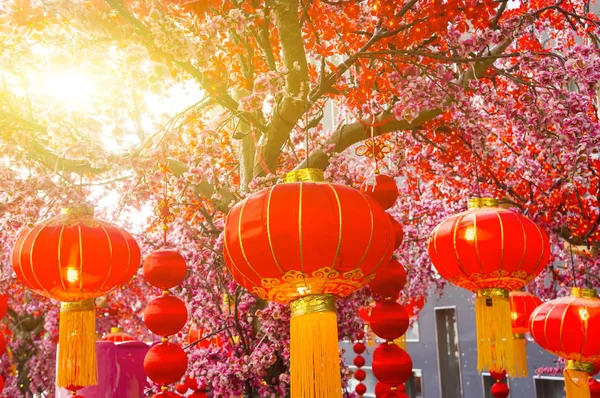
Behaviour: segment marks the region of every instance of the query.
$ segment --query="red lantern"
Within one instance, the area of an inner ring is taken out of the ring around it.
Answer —
[[[121,327],[112,327],[110,331],[110,333],[106,334],[102,339],[102,340],[116,342],[134,341],[135,339],[134,337],[127,333],[125,333]]]
[[[371,310],[371,307],[363,307],[365,308],[360,308],[358,311],[358,313],[363,322],[367,324],[369,323],[370,314]]]
[[[336,297],[344,297],[366,285],[382,265],[389,261],[393,249],[394,237],[389,218],[378,203],[354,189],[342,185],[323,183],[322,170],[303,169],[287,174],[285,183],[255,193],[233,206],[227,217],[224,235],[224,255],[226,264],[237,282],[261,298],[286,304],[291,303],[292,315],[291,320],[290,367],[292,396],[338,396],[342,394],[337,343],[337,327],[334,302]]]
[[[395,259],[391,259],[376,275],[369,285],[374,295],[376,295],[384,299],[390,299],[395,300],[397,297],[400,291],[405,285],[407,276],[404,267]]]
[[[184,303],[177,297],[167,294],[152,300],[146,307],[143,314],[145,325],[155,334],[166,337],[178,333],[184,327],[187,322],[187,309]]]
[[[222,339],[217,335],[207,339],[203,339],[204,336],[211,333],[201,328],[191,327],[189,328],[185,341],[186,343],[191,344],[198,341],[197,346],[199,348],[208,348],[211,346],[222,347],[223,343]]]
[[[478,352],[478,370],[505,368],[510,376],[516,375],[510,319],[509,291],[519,289],[534,279],[544,268],[549,258],[549,240],[547,234],[529,219],[517,213],[499,207],[496,199],[482,198],[469,199],[469,210],[448,218],[435,228],[429,240],[429,254],[432,262],[441,276],[456,285],[477,293],[475,307],[476,313]]]
[[[5,384],[5,381],[3,377],[1,375],[0,377],[0,392],[2,392],[4,388]]]
[[[360,190],[362,193],[371,197],[381,204],[384,209],[388,209],[392,207],[396,201],[399,195],[398,192],[398,188],[394,179],[386,175],[376,175],[373,182],[371,178],[361,184]]]
[[[362,354],[365,350],[366,348],[363,342],[358,342],[354,344],[353,349],[356,354]]]
[[[412,361],[409,355],[401,348],[392,342],[379,344],[373,352],[372,369],[373,373],[379,381],[389,386],[394,387],[400,386],[409,379],[412,374]]]
[[[366,393],[367,389],[365,385],[361,383],[360,383],[355,386],[355,391],[359,396],[363,396]]]
[[[397,391],[388,391],[390,392],[385,392],[382,396],[381,394],[381,398],[408,398],[408,397],[405,393]]]
[[[0,294],[0,319],[4,318],[8,310],[8,295],[6,294]]]
[[[184,394],[188,391],[188,387],[186,384],[180,383],[176,385],[176,391],[180,394]]]
[[[153,395],[152,398],[181,398],[183,397],[179,394],[172,392],[168,391],[164,391]]]
[[[594,379],[590,378],[588,385],[589,386],[590,394],[590,398],[599,398],[600,396],[600,382]]]
[[[358,368],[360,368],[364,366],[366,362],[364,357],[363,357],[359,355],[355,357],[353,361],[354,365]]]
[[[507,385],[502,382],[498,382],[493,385],[491,389],[491,393],[494,398],[507,398],[509,394],[509,389]]]
[[[361,369],[357,369],[354,373],[354,378],[359,381],[363,381],[366,379],[366,375],[365,371]]]
[[[530,316],[537,306],[542,303],[540,299],[529,293],[521,291],[514,291],[509,294],[511,313],[511,324],[513,335],[513,342],[516,373],[516,377],[528,377],[528,371],[525,333],[527,333],[529,328],[528,324]]]
[[[394,238],[395,236],[394,245],[394,249],[397,249],[401,244],[403,240],[404,236],[404,232],[402,227],[400,223],[394,218],[390,215],[390,220],[392,224],[392,228],[394,232]]]
[[[199,391],[197,391],[193,393],[187,398],[207,398],[207,397],[206,393]]]
[[[425,304],[425,300],[424,296],[420,296],[416,297],[412,297],[407,299],[404,303],[405,310],[406,310],[409,316],[409,318],[411,318],[417,315],[423,308]]]
[[[184,383],[187,388],[193,390],[198,390],[203,388],[204,387],[200,388],[197,380],[194,378],[188,376],[185,380],[185,383]]]
[[[161,289],[166,290],[170,289],[182,283],[186,276],[187,270],[186,261],[177,251],[168,249],[162,249],[153,252],[145,259],[143,266],[143,271],[145,280],[152,285]]]
[[[146,374],[151,380],[160,385],[166,385],[174,383],[181,379],[187,369],[187,356],[184,350],[178,345],[168,342],[163,342],[150,348],[144,359],[144,369]]]
[[[531,336],[540,346],[550,352],[567,360],[567,364],[565,368],[565,385],[568,398],[579,397],[581,393],[589,395],[588,388],[589,373],[594,371],[594,363],[600,360],[600,340],[596,336],[596,332],[600,327],[600,302],[594,289],[571,288],[571,295],[546,302],[537,307],[531,315],[529,326]]]
[[[389,341],[393,341],[406,333],[409,325],[409,318],[403,306],[394,301],[387,300],[378,302],[371,312],[370,321],[370,325],[374,333],[381,338]]]
[[[3,355],[6,351],[7,346],[5,337],[4,336],[1,332],[0,334],[0,356]]]
[[[12,254],[12,264],[19,280],[27,287],[35,292],[62,302],[61,306],[57,374],[57,386],[64,387],[71,385],[88,386],[97,384],[95,345],[96,334],[95,321],[94,298],[104,295],[130,280],[139,267],[140,259],[139,247],[131,235],[113,224],[94,218],[92,208],[84,205],[75,208],[63,210],[63,214],[43,221],[32,228],[21,233],[16,242]]]
[[[391,387],[379,381],[378,381],[375,386],[375,396],[378,398],[379,398],[384,394],[389,391],[391,391]]]

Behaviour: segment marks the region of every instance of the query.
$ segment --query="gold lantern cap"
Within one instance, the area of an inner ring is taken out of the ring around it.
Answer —
[[[570,370],[580,371],[583,372],[590,373],[594,371],[594,364],[592,363],[578,361],[572,360],[567,360],[566,363],[565,369]]]
[[[123,328],[118,326],[116,327],[111,327],[110,332],[111,333],[123,333]]]
[[[84,203],[80,204],[78,204],[70,207],[64,208],[61,209],[61,214],[64,215],[84,215],[93,216],[94,214],[94,207]]]
[[[570,294],[572,297],[583,298],[597,298],[597,293],[595,289],[585,288],[574,287],[570,289]]]
[[[295,170],[287,173],[284,179],[284,183],[301,182],[323,182],[324,180],[323,170],[316,168],[305,168],[301,169]]]
[[[471,209],[483,208],[494,207],[498,207],[499,203],[497,199],[493,198],[485,197],[475,197],[477,198],[472,198],[468,199],[468,208]]]

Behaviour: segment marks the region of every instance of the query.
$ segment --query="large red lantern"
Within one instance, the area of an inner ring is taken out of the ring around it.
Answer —
[[[377,270],[390,259],[394,244],[394,234],[387,214],[377,202],[354,189],[343,185],[324,183],[321,169],[302,169],[287,174],[286,183],[267,188],[251,195],[231,209],[226,221],[224,243],[224,253],[226,264],[237,282],[261,298],[291,305],[291,394],[293,398],[332,397],[341,395],[341,387],[335,306],[335,298],[346,296],[366,285],[374,276]]]
[[[567,360],[567,364],[565,368],[565,384],[567,398],[589,397],[588,374],[594,371],[594,363],[600,360],[600,340],[597,335],[600,328],[600,301],[597,297],[596,291],[592,289],[572,288],[570,296],[560,298],[543,303],[535,309],[530,318],[529,329],[531,335],[538,345],[550,352]]]
[[[469,199],[469,210],[449,217],[435,228],[429,240],[429,254],[432,262],[441,276],[457,286],[470,290],[478,295],[475,304],[477,331],[478,355],[478,370],[494,370],[505,369],[510,376],[516,375],[510,316],[509,291],[522,288],[536,277],[544,268],[549,258],[549,240],[547,234],[533,222],[520,214],[499,207],[496,199],[484,198]]]
[[[542,303],[540,299],[530,293],[522,291],[512,291],[509,296],[511,313],[511,325],[513,336],[513,341],[516,373],[516,377],[528,377],[528,371],[525,333],[529,332],[529,319],[533,311]]]
[[[83,204],[77,207],[63,210],[61,215],[50,218],[23,232],[18,238],[12,253],[12,264],[19,280],[27,287],[35,292],[62,302],[60,315],[57,383],[59,387],[96,385],[97,379],[95,344],[96,340],[94,298],[104,295],[130,280],[140,265],[140,252],[137,243],[129,233],[110,223],[94,218],[92,208]]]

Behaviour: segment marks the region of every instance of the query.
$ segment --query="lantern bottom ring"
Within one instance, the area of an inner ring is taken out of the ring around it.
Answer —
[[[567,360],[565,368],[565,370],[572,370],[584,372],[588,373],[592,373],[594,370],[594,365],[593,363],[583,362],[571,360]]]
[[[509,299],[509,292],[507,289],[501,288],[485,288],[487,289],[482,289],[477,291],[477,296],[480,297],[497,297]]]
[[[309,295],[296,300],[290,303],[291,311],[291,316],[295,317],[318,312],[336,312],[335,303],[335,299],[334,295],[324,294],[322,295]]]

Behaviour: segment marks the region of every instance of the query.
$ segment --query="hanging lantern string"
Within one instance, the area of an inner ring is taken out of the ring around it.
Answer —
[[[375,123],[376,117],[374,113],[372,116],[372,122],[370,132],[371,136],[371,140],[373,144],[374,149],[375,147],[374,127]],[[374,169],[375,174],[379,174],[378,163],[378,155],[377,157],[375,153],[373,157],[374,158],[375,166],[375,171]]]
[[[164,161],[166,162],[160,165],[161,170],[164,174],[163,188],[163,192],[162,197],[157,205],[154,210],[155,214],[159,219],[162,223],[161,228],[163,232],[163,245],[167,245],[168,224],[174,220],[174,214],[170,211],[168,192],[168,162]]]
[[[573,280],[575,287],[578,287],[577,279],[577,275],[575,271],[574,259],[572,246],[573,245],[569,246],[570,260],[571,271],[573,276]]]

